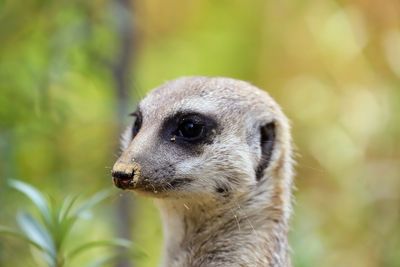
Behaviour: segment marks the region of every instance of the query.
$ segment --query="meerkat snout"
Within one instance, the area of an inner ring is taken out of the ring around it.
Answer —
[[[121,189],[133,189],[137,186],[140,175],[140,167],[137,163],[133,162],[125,162],[120,159],[114,165],[112,169],[112,173],[113,181],[116,186]]]

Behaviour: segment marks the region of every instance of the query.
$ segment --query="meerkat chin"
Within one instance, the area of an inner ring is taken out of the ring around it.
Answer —
[[[287,119],[276,102],[265,92],[245,82],[227,78],[185,77],[164,84],[152,91],[141,101],[133,115],[136,121],[127,131],[122,145],[123,151],[112,170],[113,182],[118,188],[131,190],[155,197],[162,216],[165,239],[164,256],[162,266],[174,267],[227,266],[291,266],[287,239],[288,223],[291,211],[291,191],[293,175],[292,148],[289,124]]]

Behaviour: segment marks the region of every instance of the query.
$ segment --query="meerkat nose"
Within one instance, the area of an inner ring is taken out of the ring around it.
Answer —
[[[116,179],[127,180],[128,180],[132,179],[134,175],[134,171],[130,172],[132,173],[127,173],[118,171],[114,171],[113,169],[112,173],[112,177]]]
[[[134,188],[140,175],[140,166],[136,163],[128,163],[121,161],[117,161],[113,167],[112,171],[111,173],[113,178],[114,184],[118,187],[122,189]]]
[[[114,166],[112,170],[112,177],[117,179],[126,180],[132,179],[134,176],[134,168],[132,165],[124,163],[117,162]]]
[[[131,186],[132,180],[134,176],[134,168],[126,164],[118,162],[114,165],[112,172],[113,181],[115,185],[116,186],[121,189],[127,189]]]

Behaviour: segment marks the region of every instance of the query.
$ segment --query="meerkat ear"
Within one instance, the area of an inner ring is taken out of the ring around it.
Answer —
[[[270,162],[275,142],[276,134],[276,129],[275,124],[274,122],[270,122],[260,127],[260,137],[261,157],[256,170],[256,178],[258,182],[263,176],[264,171],[268,166]]]

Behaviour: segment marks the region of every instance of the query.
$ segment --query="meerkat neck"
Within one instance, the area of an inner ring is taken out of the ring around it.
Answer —
[[[181,199],[160,199],[158,204],[162,215],[164,229],[165,245],[163,266],[182,267],[244,266],[283,267],[291,267],[288,242],[288,223],[291,211],[291,190],[293,174],[290,145],[287,143],[287,151],[282,151],[269,169],[264,172],[264,177],[251,187],[226,197],[209,198],[194,196],[189,200]]]
[[[164,229],[165,246],[163,266],[213,266],[219,264],[231,264],[228,266],[234,266],[251,262],[257,262],[262,266],[288,266],[287,239],[287,223],[282,212],[277,212],[276,207],[268,207],[268,205],[256,205],[252,196],[238,202],[234,201],[223,203],[211,200],[200,202],[185,202],[181,200],[162,200],[158,202],[162,217]],[[280,265],[272,265],[278,263]]]

